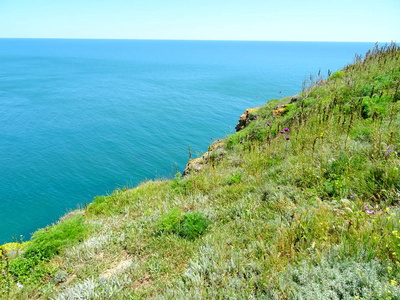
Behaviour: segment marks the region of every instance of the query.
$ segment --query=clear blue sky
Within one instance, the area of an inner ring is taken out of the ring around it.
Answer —
[[[400,0],[235,0],[28,0],[0,0],[0,38],[100,38],[123,39],[189,39],[212,40],[256,40],[279,41],[356,41],[381,42],[400,41]]]

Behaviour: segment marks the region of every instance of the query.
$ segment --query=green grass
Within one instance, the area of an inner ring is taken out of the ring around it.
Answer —
[[[51,227],[35,232],[31,243],[16,251],[3,252],[0,262],[3,273],[0,278],[1,299],[71,299],[75,298],[106,299],[398,299],[400,278],[400,114],[400,49],[393,44],[381,48],[375,47],[364,58],[356,57],[355,63],[331,75],[324,84],[319,78],[311,78],[293,104],[290,98],[269,101],[264,106],[252,111],[250,125],[225,139],[223,148],[213,148],[201,170],[182,177],[178,172],[175,179],[145,182],[133,189],[116,190],[113,194],[96,198],[81,215],[72,216]],[[272,111],[286,103],[285,111],[278,117],[272,117]]]

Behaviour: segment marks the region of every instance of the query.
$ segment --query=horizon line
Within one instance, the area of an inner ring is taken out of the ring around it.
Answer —
[[[44,40],[42,39],[51,40],[122,40],[153,41],[200,41],[231,42],[302,42],[311,43],[315,42],[330,43],[391,43],[395,42],[396,44],[397,40],[393,40],[389,42],[387,41],[332,41],[326,40],[322,41],[316,40],[246,40],[234,39],[230,40],[206,39],[164,39],[150,38],[146,39],[142,38],[84,38],[75,37],[77,38],[63,37],[0,37],[0,39],[35,39],[40,40],[38,39]]]

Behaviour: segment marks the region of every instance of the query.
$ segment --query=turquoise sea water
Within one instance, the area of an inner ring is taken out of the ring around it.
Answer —
[[[169,177],[177,170],[182,172],[188,159],[188,145],[195,154],[205,152],[212,139],[219,139],[232,132],[240,114],[247,108],[261,105],[270,99],[296,94],[301,91],[302,81],[312,73],[316,74],[320,70],[326,76],[328,68],[335,71],[352,62],[355,54],[362,54],[372,47],[372,43],[239,42],[193,41],[96,40],[0,39],[0,244],[24,236],[27,241],[31,232],[55,221],[69,210],[92,200],[94,196],[109,193],[118,187],[133,186],[147,179]]]

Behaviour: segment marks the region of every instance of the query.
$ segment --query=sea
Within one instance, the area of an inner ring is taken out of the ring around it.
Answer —
[[[218,41],[139,40],[31,39],[0,39],[0,244],[15,241],[27,241],[35,230],[54,223],[63,215],[92,201],[98,195],[108,195],[116,189],[134,187],[145,180],[172,178],[176,172],[182,172],[189,158],[189,145],[193,156],[203,154],[212,142],[233,133],[240,114],[246,109],[262,105],[271,99],[277,99],[301,92],[303,81],[319,74],[326,78],[329,70],[334,72],[353,62],[356,54],[363,54],[375,45],[371,43]]]

